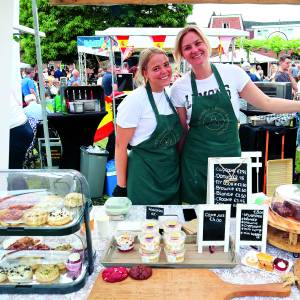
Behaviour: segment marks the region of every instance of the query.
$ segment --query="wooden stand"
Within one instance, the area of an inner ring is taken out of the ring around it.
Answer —
[[[284,218],[275,213],[271,210],[269,210],[268,228],[267,241],[270,244],[281,249],[291,252],[296,253],[300,253],[300,238],[297,237],[300,235],[300,222],[298,223],[290,218]]]

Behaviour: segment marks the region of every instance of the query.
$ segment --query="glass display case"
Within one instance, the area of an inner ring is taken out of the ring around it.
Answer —
[[[92,206],[90,198],[88,185],[85,179],[79,172],[72,170],[10,170],[0,172],[0,293],[66,293],[75,291],[84,286],[87,276],[93,272],[93,260],[94,256],[89,225],[89,212]]]

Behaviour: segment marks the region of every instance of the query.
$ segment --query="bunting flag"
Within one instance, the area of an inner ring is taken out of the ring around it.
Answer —
[[[116,39],[117,37],[119,47],[122,53],[123,54],[124,54],[128,44],[129,38],[129,36],[116,36]]]
[[[228,54],[230,45],[232,40],[232,37],[228,36],[220,36],[219,38],[221,46],[222,44],[223,52],[224,54]]]
[[[162,49],[164,47],[164,43],[166,38],[166,35],[154,35],[156,36],[151,36],[153,42],[153,46],[157,47]]]
[[[105,100],[105,109],[107,113],[101,121],[98,127],[94,136],[94,141],[97,145],[103,149],[107,149],[106,148],[108,141],[109,136],[114,130],[113,118],[112,103],[112,98],[106,95]]]
[[[221,55],[224,54],[224,51],[221,38],[219,36],[219,45],[217,49],[219,57],[223,56]]]

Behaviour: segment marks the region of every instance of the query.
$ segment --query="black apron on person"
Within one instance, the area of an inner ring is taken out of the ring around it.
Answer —
[[[238,121],[236,117],[229,97],[226,91],[222,80],[215,66],[211,65],[213,73],[219,86],[219,90],[215,94],[199,97],[194,72],[191,73],[192,97],[192,112],[189,126],[190,126],[185,143],[182,155],[181,165],[182,169],[181,182],[182,180],[181,195],[182,201],[193,204],[197,204],[206,203],[208,157],[224,157],[239,156],[241,155],[238,127]]]
[[[148,205],[152,205],[159,204],[163,205],[170,204],[179,204],[180,176],[179,171],[180,168],[179,157],[176,146],[179,141],[182,134],[182,128],[180,124],[179,118],[174,107],[165,91],[165,97],[174,113],[167,115],[160,115],[154,100],[150,85],[148,83],[146,87],[148,98],[156,118],[157,124],[156,128],[150,137],[146,140],[135,146],[133,146],[128,158],[127,189],[129,198],[133,204]]]

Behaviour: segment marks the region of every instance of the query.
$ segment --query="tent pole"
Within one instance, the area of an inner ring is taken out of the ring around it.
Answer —
[[[46,109],[45,90],[43,82],[44,82],[43,78],[42,69],[42,60],[41,53],[40,40],[39,31],[38,12],[37,7],[36,0],[32,0],[32,11],[34,22],[35,39],[36,53],[38,70],[39,86],[42,109],[43,128],[45,140],[46,152],[47,164],[48,168],[52,168],[52,160],[50,148],[49,137],[48,122]]]
[[[117,134],[116,127],[116,115],[115,98],[114,88],[115,82],[114,83],[115,71],[115,61],[114,54],[112,46],[114,40],[111,36],[109,37],[110,41],[110,62],[111,66],[112,80],[112,92],[113,110],[113,117],[114,125],[115,135]]]

